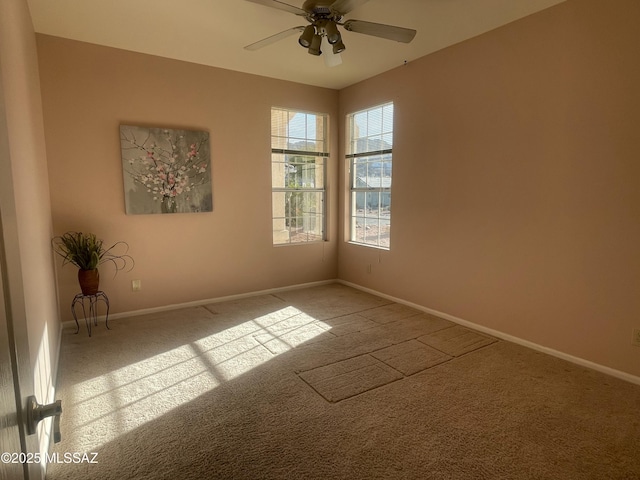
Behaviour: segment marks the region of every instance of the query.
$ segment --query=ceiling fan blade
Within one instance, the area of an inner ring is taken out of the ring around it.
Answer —
[[[260,49],[278,41],[299,32],[303,31],[305,27],[299,26],[281,32],[244,47],[245,50],[254,51]]]
[[[341,14],[345,15],[350,12],[354,9],[363,4],[369,0],[336,0],[331,6],[332,10]]]
[[[269,7],[274,8],[292,13],[296,15],[305,16],[307,15],[307,12],[295,6],[282,2],[278,0],[247,0],[247,1]]]
[[[348,31],[374,36],[387,39],[405,43],[411,42],[417,33],[416,30],[401,27],[358,20],[349,20],[344,23],[343,27]]]

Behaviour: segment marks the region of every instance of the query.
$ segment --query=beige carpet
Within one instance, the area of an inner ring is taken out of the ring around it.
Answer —
[[[375,296],[336,284],[109,322],[112,330],[99,323],[90,339],[85,331],[64,330],[59,371],[59,398],[63,400],[62,442],[54,446],[53,452],[97,452],[97,464],[50,464],[47,479],[627,479],[640,479],[640,387],[468,329]]]

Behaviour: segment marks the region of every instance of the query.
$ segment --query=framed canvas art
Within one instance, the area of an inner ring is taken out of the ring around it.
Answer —
[[[120,136],[126,214],[156,214],[212,212],[212,188],[209,134],[204,131],[144,127],[140,126],[120,125]]]

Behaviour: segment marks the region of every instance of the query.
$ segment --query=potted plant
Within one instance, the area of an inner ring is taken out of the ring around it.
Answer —
[[[98,266],[110,261],[115,267],[115,273],[126,268],[130,264],[130,271],[134,265],[134,259],[127,253],[129,248],[127,242],[119,241],[107,248],[103,244],[103,240],[98,239],[94,233],[67,232],[62,235],[54,237],[52,241],[54,251],[63,258],[63,266],[69,263],[78,267],[78,278],[83,295],[95,295],[99,289],[99,277]],[[123,248],[123,254],[118,254],[113,251]]]

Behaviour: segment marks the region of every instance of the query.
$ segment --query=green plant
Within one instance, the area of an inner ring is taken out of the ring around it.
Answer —
[[[74,265],[83,270],[96,270],[98,266],[107,262],[111,262],[115,267],[116,274],[131,264],[130,271],[134,265],[134,259],[127,254],[129,247],[127,243],[122,241],[117,242],[109,247],[105,248],[102,240],[92,233],[72,232],[67,232],[60,236],[57,236],[52,239],[52,244],[55,252],[63,258],[63,266],[69,263]],[[113,252],[120,248],[124,248],[124,252],[120,255]]]

